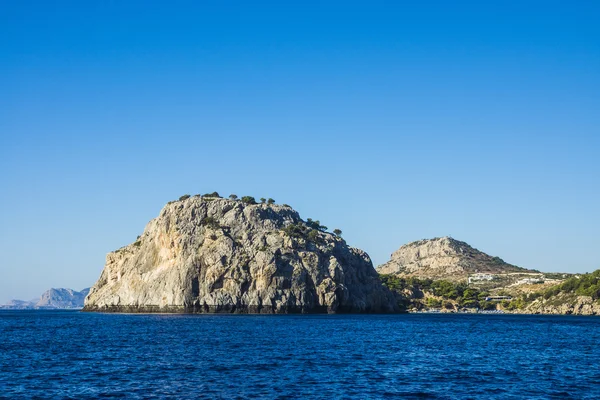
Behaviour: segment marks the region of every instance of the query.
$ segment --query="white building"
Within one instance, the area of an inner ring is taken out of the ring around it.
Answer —
[[[468,277],[468,283],[470,284],[472,283],[486,281],[490,281],[494,279],[494,276],[490,274],[485,274],[479,273]]]

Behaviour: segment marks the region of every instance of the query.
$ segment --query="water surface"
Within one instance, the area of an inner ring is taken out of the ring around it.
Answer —
[[[389,397],[447,399],[485,398],[490,399],[600,398],[600,317],[486,315],[291,315],[287,316],[219,315],[123,315],[86,313],[70,311],[0,311],[0,398],[69,398],[76,399],[106,397],[139,398],[350,398],[371,399]]]

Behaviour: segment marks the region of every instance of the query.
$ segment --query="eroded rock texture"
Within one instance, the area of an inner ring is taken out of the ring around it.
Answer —
[[[156,218],[149,222],[137,241],[107,255],[105,268],[86,299],[84,311],[137,312],[239,312],[262,313],[365,312],[396,312],[397,306],[394,297],[380,282],[369,257],[365,252],[348,246],[341,237],[309,227],[290,206],[262,204],[249,205],[237,200],[195,196],[167,204]]]

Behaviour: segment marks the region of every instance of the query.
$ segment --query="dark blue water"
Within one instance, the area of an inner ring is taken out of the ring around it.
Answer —
[[[519,398],[600,398],[600,318],[484,315],[265,316],[215,315],[112,315],[71,312],[46,312],[0,311],[0,398],[87,398],[110,397],[137,398],[351,398],[365,399],[390,397],[448,399],[477,398],[496,399]]]

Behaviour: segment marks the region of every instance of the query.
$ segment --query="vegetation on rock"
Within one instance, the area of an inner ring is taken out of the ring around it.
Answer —
[[[310,242],[317,243],[321,243],[324,241],[319,234],[319,231],[306,225],[301,222],[289,225],[282,230],[290,237],[298,239],[303,239]]]
[[[454,306],[461,308],[475,308],[487,310],[496,308],[495,304],[485,300],[489,293],[467,285],[465,282],[454,282],[443,280],[421,279],[414,277],[405,278],[390,274],[381,274],[380,278],[385,286],[399,295],[401,303],[407,308],[415,308],[420,309],[424,307],[433,308],[454,308]]]
[[[582,275],[570,278],[558,285],[548,289],[543,292],[543,296],[546,300],[561,293],[568,294],[574,294],[580,296],[589,296],[596,300],[600,299],[600,270],[596,270],[596,271]]]
[[[201,221],[201,225],[204,226],[214,229],[218,229],[220,228],[220,224],[219,223],[215,218],[211,217],[206,217]]]
[[[241,200],[243,203],[252,205],[257,204],[257,203],[254,197],[250,196],[243,196],[241,199]]]
[[[309,217],[306,221],[306,225],[311,228],[314,229],[324,232],[328,230],[327,226],[321,225],[319,220],[314,221],[310,218]]]

